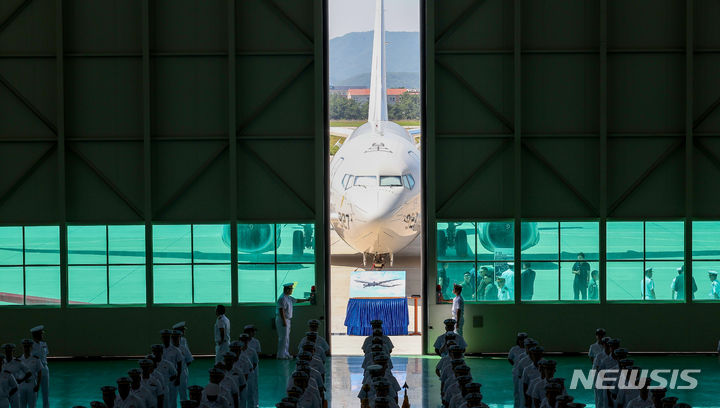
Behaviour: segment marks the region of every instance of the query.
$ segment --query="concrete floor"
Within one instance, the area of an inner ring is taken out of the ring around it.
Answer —
[[[137,360],[95,361],[91,362],[52,360],[50,364],[51,374],[51,407],[64,408],[79,405],[89,406],[90,401],[100,399],[100,386],[113,384],[118,377],[125,375],[128,369],[137,367]],[[717,398],[717,385],[720,380],[720,362],[716,356],[691,355],[687,356],[635,356],[636,365],[645,368],[686,368],[701,369],[701,374],[694,376],[700,381],[696,390],[675,390],[669,393],[696,408],[716,408],[720,405]],[[409,400],[412,407],[439,407],[439,381],[434,373],[438,357],[403,357],[393,356],[393,373],[401,385],[407,382]],[[481,383],[485,402],[492,408],[510,408],[512,401],[512,383],[509,364],[504,357],[468,357],[466,361],[476,382]],[[326,370],[329,374],[326,385],[330,391],[328,396],[331,408],[359,407],[358,392],[362,376],[361,367],[362,357],[333,357],[328,359]],[[286,380],[294,366],[294,362],[263,359],[260,363],[260,407],[272,407],[284,396]],[[564,357],[548,356],[558,362],[557,377],[570,379],[573,368],[589,368],[588,360],[584,357]],[[208,358],[199,358],[191,365],[189,384],[207,384],[207,372],[213,361]],[[575,390],[570,392],[578,402],[588,403],[588,408],[593,408],[593,390]]]
[[[331,340],[334,355],[362,355],[360,348],[364,339],[363,337],[346,335],[347,329],[344,324],[349,297],[350,275],[355,270],[365,270],[371,266],[363,267],[362,256],[344,242],[335,232],[331,230],[331,289],[330,293],[331,311]],[[406,271],[406,296],[422,295],[421,260],[421,241],[419,237],[412,244],[395,255],[393,266],[386,266],[385,270],[401,270]],[[390,336],[395,347],[393,355],[418,355],[422,353],[422,338],[419,334],[415,336]],[[410,324],[408,331],[412,333],[415,329],[414,317],[415,313],[413,302],[409,300],[409,320]],[[419,298],[417,330],[422,331],[422,300]]]

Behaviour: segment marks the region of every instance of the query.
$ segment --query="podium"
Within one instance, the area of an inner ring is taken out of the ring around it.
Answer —
[[[346,311],[345,325],[348,335],[367,336],[372,335],[371,321],[378,319],[383,320],[384,335],[407,335],[409,322],[407,298],[405,292],[405,271],[355,271],[351,275],[350,297]]]

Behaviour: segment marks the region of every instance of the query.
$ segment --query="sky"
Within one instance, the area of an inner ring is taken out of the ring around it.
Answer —
[[[330,39],[352,32],[369,31],[373,29],[374,21],[375,0],[329,0],[329,35]],[[419,0],[385,0],[386,26],[386,31],[419,31]]]

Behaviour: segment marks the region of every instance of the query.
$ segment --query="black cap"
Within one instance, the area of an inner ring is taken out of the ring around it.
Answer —
[[[154,344],[151,346],[151,350],[154,351],[162,351],[164,350],[164,346],[161,344]]]
[[[528,337],[528,334],[525,332],[520,332],[518,333],[517,334],[517,339],[524,339]]]
[[[181,408],[196,408],[199,406],[197,402],[192,400],[182,400],[184,401],[180,401]]]
[[[595,333],[599,336],[603,336],[603,338],[606,334],[606,330],[603,328],[597,328]]]
[[[98,401],[94,401],[90,402],[90,407],[93,408],[107,408],[106,404],[104,402]]]

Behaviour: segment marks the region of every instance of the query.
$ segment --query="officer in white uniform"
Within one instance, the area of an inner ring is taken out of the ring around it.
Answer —
[[[10,399],[14,397],[18,392],[18,384],[13,375],[9,372],[4,369],[4,359],[0,359],[0,408],[10,408]]]
[[[141,400],[146,408],[152,408],[157,406],[157,399],[154,395],[152,391],[142,383],[142,371],[136,367],[132,369],[128,370],[128,375],[132,382],[130,386],[130,393],[134,395]]]
[[[215,363],[223,362],[223,355],[229,351],[230,335],[230,321],[225,315],[225,305],[218,305],[216,308],[216,319],[214,325],[215,356]]]
[[[508,360],[512,366],[514,365],[516,360],[525,352],[524,345],[524,340],[528,337],[528,333],[521,332],[516,335],[516,344],[509,350],[508,355]]]
[[[179,350],[182,357],[182,364],[179,384],[177,388],[178,394],[181,401],[187,399],[187,385],[189,372],[188,371],[188,365],[194,360],[188,348],[182,345],[182,332],[178,330],[173,330],[171,334],[172,345]]]
[[[180,349],[171,344],[172,330],[162,330],[161,335],[162,343],[164,348],[163,351],[162,358],[172,364],[177,374],[176,378],[169,383],[169,391],[168,406],[175,408],[177,405],[178,389],[184,369],[184,362],[185,358]]]
[[[715,300],[720,299],[720,284],[717,280],[718,273],[715,271],[710,270],[712,271],[708,271],[709,278],[711,283],[710,286],[710,291],[709,296],[710,298]]]
[[[47,359],[49,353],[48,344],[43,340],[44,332],[44,325],[39,325],[30,329],[30,331],[34,342],[32,355],[38,355],[43,365],[42,376],[40,383],[40,392],[42,396],[43,408],[49,408],[49,371]]]
[[[243,345],[243,350],[241,354],[247,358],[251,362],[253,369],[247,379],[247,391],[248,408],[257,408],[259,404],[258,375],[257,367],[259,363],[259,359],[257,353],[250,347],[251,339],[248,334],[245,333],[239,336],[239,340]]]
[[[131,379],[127,377],[122,377],[116,380],[118,385],[117,389],[118,393],[115,399],[114,404],[114,408],[145,408],[144,402],[136,395],[131,392]]]
[[[31,377],[32,375],[30,371],[19,359],[14,357],[13,353],[15,348],[15,344],[6,343],[2,345],[5,353],[5,360],[3,364],[3,370],[8,372],[13,375],[17,383],[21,384]],[[19,392],[10,397],[10,404],[12,408],[16,408],[20,406]]]
[[[604,352],[604,346],[602,340],[606,335],[606,331],[602,328],[598,328],[596,331],[596,335],[597,341],[590,346],[588,354],[591,363],[594,361],[595,357]]]
[[[293,314],[293,306],[295,303],[299,303],[307,301],[307,299],[297,299],[291,296],[294,288],[294,283],[285,283],[283,286],[283,293],[278,299],[276,305],[276,328],[278,332],[278,344],[277,359],[293,359],[289,351],[289,339],[291,328],[291,321]]]
[[[456,320],[456,333],[461,336],[463,335],[464,317],[464,301],[461,295],[462,291],[462,286],[456,284],[453,291],[456,295],[452,302],[452,318]]]
[[[41,361],[37,355],[32,355],[33,341],[29,339],[25,339],[22,341],[24,352],[20,359],[20,360],[30,371],[32,375],[19,385],[19,394],[20,406],[23,408],[35,408],[37,399],[37,393],[40,387],[40,383],[42,374],[42,365]]]
[[[155,365],[154,360],[147,358],[139,360],[139,365],[142,371],[141,380],[142,386],[149,390],[151,393],[155,402],[154,404],[149,404],[147,408],[163,408],[165,395],[164,390],[164,383],[161,374],[155,370]]]

